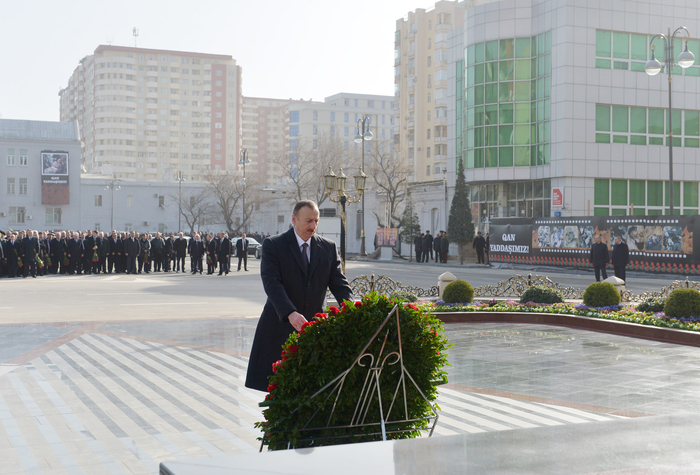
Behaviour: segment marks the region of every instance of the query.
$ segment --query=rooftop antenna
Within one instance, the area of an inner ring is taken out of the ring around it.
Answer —
[[[139,31],[135,26],[132,33],[134,37],[134,47],[137,47],[137,38],[139,35]]]

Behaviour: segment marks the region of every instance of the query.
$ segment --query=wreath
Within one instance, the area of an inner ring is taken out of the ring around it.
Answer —
[[[380,356],[373,362],[385,361],[379,380],[382,408],[387,425],[386,430],[387,439],[414,438],[429,427],[429,417],[434,416],[432,403],[438,396],[436,385],[446,382],[446,372],[441,369],[448,364],[446,350],[450,347],[439,320],[413,305],[372,293],[355,303],[344,302],[341,309],[329,306],[328,313],[316,314],[315,320],[305,323],[300,332],[294,332],[283,346],[282,359],[273,364],[274,375],[270,379],[269,392],[261,406],[267,406],[263,413],[266,421],[254,424],[265,434],[259,439],[272,450],[381,440],[379,402],[376,392],[367,399],[366,416],[360,425],[347,426],[354,419],[358,403],[365,395],[370,357],[363,357],[353,366],[365,346],[369,344],[365,351]],[[397,319],[393,316],[379,333],[374,335],[397,303],[403,365],[415,384],[403,377],[405,392],[398,390],[403,372],[397,357],[382,359],[399,350]],[[351,367],[338,394],[328,390],[311,397]]]
[[[42,259],[38,256],[36,258],[36,262],[39,269],[44,268],[45,265]]]

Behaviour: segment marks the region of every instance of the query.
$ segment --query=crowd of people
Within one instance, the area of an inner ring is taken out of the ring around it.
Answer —
[[[207,265],[207,274],[214,274],[218,268],[218,275],[227,275],[231,269],[231,257],[238,256],[238,269],[248,270],[247,262],[249,242],[244,232],[234,245],[227,232],[194,234],[191,238],[182,234],[165,236],[158,232],[153,235],[146,233],[113,231],[109,233],[94,231],[45,231],[27,230],[17,232],[13,231],[0,235],[0,277],[23,278],[57,274],[77,275],[82,274],[109,274],[113,273],[137,274],[155,272],[186,272],[186,261],[189,256],[191,274],[203,274],[203,266]]]
[[[425,233],[421,233],[414,238],[414,244],[416,255],[416,262],[428,262],[434,259],[434,262],[447,263],[448,256],[449,242],[447,235],[445,231],[439,231],[435,237],[433,237],[428,229]]]

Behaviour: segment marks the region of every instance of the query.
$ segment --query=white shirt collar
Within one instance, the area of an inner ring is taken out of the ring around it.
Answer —
[[[310,238],[306,241],[303,240],[296,232],[296,230],[294,230],[294,232],[298,245],[299,248],[301,248],[304,243],[307,243],[310,249]]]

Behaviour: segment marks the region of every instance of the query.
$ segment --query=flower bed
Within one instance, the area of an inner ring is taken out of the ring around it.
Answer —
[[[476,301],[469,304],[449,304],[439,300],[434,302],[423,302],[419,303],[427,312],[440,313],[457,312],[461,313],[478,312],[496,312],[556,314],[569,315],[610,320],[614,321],[689,331],[700,332],[700,317],[695,317],[676,319],[667,317],[661,312],[655,314],[637,311],[634,306],[617,305],[606,307],[588,307],[582,304],[575,305],[570,303],[546,304],[529,303],[523,304],[510,300],[499,302],[495,301],[485,302]]]

